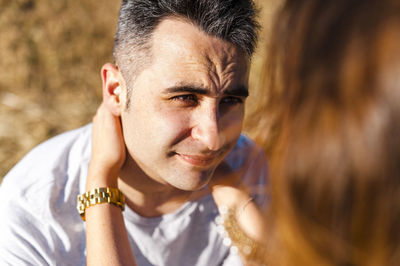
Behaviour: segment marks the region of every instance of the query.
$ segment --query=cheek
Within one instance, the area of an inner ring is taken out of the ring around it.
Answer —
[[[189,119],[187,112],[178,111],[174,110],[170,110],[159,105],[152,108],[145,109],[145,107],[134,109],[131,110],[128,115],[122,116],[124,127],[124,136],[128,147],[128,143],[135,147],[148,147],[150,150],[152,146],[153,148],[159,150],[170,146],[173,145],[186,136],[190,128],[188,123]]]
[[[152,120],[154,118],[151,114],[151,112],[146,105],[141,105],[133,101],[131,106],[129,110],[125,110],[121,115],[121,120],[122,124],[125,143],[127,148],[130,153],[135,155],[142,154],[146,151],[150,151],[155,148],[152,148],[152,143],[157,144],[154,138],[154,130],[153,128],[155,124]]]
[[[163,135],[167,145],[173,145],[177,143],[188,135],[190,131],[190,118],[188,112],[185,112],[173,110],[161,110],[161,109],[157,112],[158,122],[158,130],[157,128],[158,133]]]

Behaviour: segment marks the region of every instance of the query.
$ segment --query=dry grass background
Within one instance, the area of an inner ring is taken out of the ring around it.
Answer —
[[[62,132],[84,125],[90,121],[101,99],[101,85],[99,72],[103,63],[111,61],[113,37],[115,31],[120,0],[0,0],[0,167],[0,180],[23,155],[40,142]],[[279,0],[258,0],[258,5],[262,7],[261,20],[264,27],[264,37],[269,28],[270,20]],[[251,76],[251,85],[256,85],[261,69],[261,57],[266,40],[262,37],[260,47],[253,61]],[[248,110],[253,108],[257,93],[253,93],[248,102]]]

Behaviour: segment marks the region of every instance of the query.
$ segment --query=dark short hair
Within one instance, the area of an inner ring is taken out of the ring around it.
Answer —
[[[206,33],[217,37],[236,45],[249,55],[249,59],[254,51],[257,39],[257,33],[259,26],[256,20],[257,12],[253,0],[122,0],[117,31],[114,46],[114,59],[119,66],[125,79],[128,83],[132,83],[133,79],[144,67],[144,63],[148,63],[150,43],[150,39],[153,31],[161,21],[167,17],[174,17],[187,19]],[[131,58],[135,54],[135,63]],[[128,84],[128,97],[130,90]]]

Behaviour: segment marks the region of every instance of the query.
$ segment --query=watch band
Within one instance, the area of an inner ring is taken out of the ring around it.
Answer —
[[[95,205],[105,203],[110,203],[121,208],[123,212],[125,205],[125,198],[121,191],[116,188],[102,187],[100,188],[96,188],[79,195],[78,194],[77,201],[77,208],[80,215],[83,221],[85,221],[85,212],[88,207]]]

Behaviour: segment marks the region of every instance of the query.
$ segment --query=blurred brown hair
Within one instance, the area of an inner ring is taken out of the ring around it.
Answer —
[[[264,100],[262,127],[268,126],[268,130],[261,139],[272,156],[271,173],[273,219],[278,233],[279,247],[277,256],[281,259],[280,264],[297,265],[398,265],[400,261],[400,53],[400,2],[396,0],[287,0],[280,11],[273,35],[274,40],[265,66],[262,84],[268,92]]]

